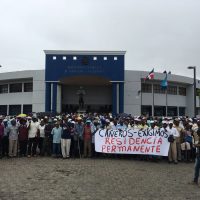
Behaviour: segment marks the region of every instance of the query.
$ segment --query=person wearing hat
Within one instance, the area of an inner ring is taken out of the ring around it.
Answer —
[[[60,152],[61,148],[61,142],[62,128],[61,128],[59,123],[57,121],[54,128],[53,128],[51,133],[53,137],[53,153],[52,157],[58,158],[59,156],[60,158],[61,150]]]
[[[17,152],[18,136],[18,127],[16,123],[16,121],[17,120],[13,119],[11,121],[11,127],[10,125],[8,129],[9,135],[9,157],[15,157],[17,156]]]
[[[92,130],[91,120],[86,120],[86,125],[84,127],[83,137],[84,141],[84,158],[89,157],[91,157],[91,149],[92,135],[93,131]]]
[[[82,118],[80,117],[79,116],[76,120],[76,122],[74,126],[74,147],[75,149],[74,150],[76,155],[77,149],[79,153],[80,158],[82,154],[83,156],[83,139],[84,125],[82,121]]]
[[[176,128],[173,127],[173,122],[171,119],[169,122],[169,126],[167,128],[167,132],[169,137],[174,139],[170,141],[169,153],[168,154],[169,163],[175,162],[174,163],[174,164],[178,164],[177,157],[177,151],[176,142],[175,138],[179,136],[179,133]]]
[[[63,158],[65,159],[70,157],[70,153],[71,139],[71,124],[69,121],[68,123],[64,123],[62,128],[61,143],[61,150]]]
[[[176,138],[175,136],[176,143],[177,153],[177,158],[180,163],[181,159],[181,136],[183,133],[183,129],[180,125],[179,126],[180,122],[178,118],[175,118],[174,121],[174,128],[176,128],[179,134]]]

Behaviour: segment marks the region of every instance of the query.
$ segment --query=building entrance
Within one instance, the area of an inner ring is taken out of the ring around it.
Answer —
[[[76,77],[72,77],[60,80],[61,86],[61,108],[62,112],[112,112],[112,85],[109,80],[99,77],[80,76]]]

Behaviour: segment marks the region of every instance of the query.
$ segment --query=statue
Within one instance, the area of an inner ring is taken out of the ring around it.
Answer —
[[[81,85],[78,91],[77,90],[77,94],[79,97],[79,109],[82,108],[83,110],[84,106],[84,101],[83,96],[85,95],[85,91]]]

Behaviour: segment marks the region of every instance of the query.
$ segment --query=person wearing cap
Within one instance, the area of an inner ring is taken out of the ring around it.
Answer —
[[[62,128],[61,143],[61,150],[63,158],[65,159],[70,157],[70,153],[71,141],[71,124],[69,121],[68,123],[64,123]]]
[[[8,127],[9,137],[9,157],[15,157],[17,156],[17,152],[18,136],[18,127],[16,123],[16,121],[17,120],[13,119],[11,121],[11,126]]]
[[[148,131],[154,132],[158,131],[159,128],[156,126],[156,124],[155,120],[151,120],[150,123],[150,128],[149,126]],[[158,162],[158,161],[160,157],[155,155],[149,155],[149,158],[146,159],[149,159],[154,162]]]
[[[61,128],[59,123],[57,121],[55,125],[56,126],[52,129],[51,133],[53,137],[53,153],[52,157],[58,158],[59,156],[60,158],[61,150],[61,142],[62,128]]]
[[[39,122],[38,124],[37,119],[36,117],[32,117],[32,119],[29,124],[28,127],[28,158],[30,158],[32,156],[36,156],[37,140],[37,139],[39,132]]]
[[[174,128],[176,128],[179,134],[179,135],[175,137],[177,152],[177,158],[180,163],[181,159],[181,135],[183,132],[183,128],[179,125],[180,123],[178,118],[175,118],[174,121]]]
[[[169,121],[169,127],[168,125],[167,130],[168,136],[169,136],[174,138],[174,141],[171,141],[170,144],[168,156],[169,163],[175,162],[174,163],[174,164],[178,164],[177,157],[177,151],[175,138],[178,137],[179,135],[179,133],[176,128],[173,127],[173,121],[171,121],[173,120]]]
[[[92,135],[92,131],[91,120],[86,120],[86,125],[84,127],[83,137],[84,141],[84,158],[89,157],[91,157],[91,149]]]
[[[76,155],[78,149],[79,155],[80,158],[83,154],[83,139],[84,125],[82,121],[82,118],[80,117],[79,116],[76,120],[76,122],[74,126],[74,142],[75,153]]]

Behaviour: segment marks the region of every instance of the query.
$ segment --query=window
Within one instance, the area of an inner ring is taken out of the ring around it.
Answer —
[[[186,88],[184,87],[179,87],[179,95],[186,96]]]
[[[172,116],[173,117],[177,116],[177,107],[174,107],[171,106],[167,107],[167,116]]]
[[[24,83],[24,92],[32,92],[33,90],[33,83],[32,82],[30,83]]]
[[[162,87],[158,84],[154,84],[153,86],[154,90],[154,94],[155,93],[165,94],[166,92],[166,90],[161,88]]]
[[[152,106],[151,105],[147,106],[146,104],[146,106],[142,105],[141,108],[141,112],[143,116],[148,116],[146,117],[152,116]]]
[[[3,84],[5,85],[0,85],[0,93],[8,93],[8,84]]]
[[[166,106],[154,106],[154,116],[165,116],[166,114]]]
[[[185,107],[179,107],[179,116],[185,116]]]
[[[66,60],[66,56],[63,56],[63,60]]]
[[[115,61],[118,60],[118,57],[115,56],[114,59]]]
[[[53,60],[56,60],[56,56],[53,56]]]
[[[107,60],[107,57],[102,58],[105,60]]]
[[[177,95],[177,87],[175,86],[168,86],[167,90],[168,94],[175,95]]]
[[[73,60],[77,60],[77,57],[75,56],[74,55]]]
[[[16,83],[14,84],[10,84],[10,93],[22,92],[22,83]]]
[[[30,104],[25,104],[27,105],[23,105],[23,112],[24,114],[28,114],[32,113],[32,105]]]
[[[9,115],[19,115],[21,112],[21,105],[9,105]]]
[[[0,105],[0,115],[7,115],[7,105]]]
[[[97,60],[97,57],[93,57],[93,60]]]
[[[142,83],[142,92],[145,93],[152,93],[152,84],[150,84]]]
[[[196,96],[200,96],[200,89],[198,87],[196,90]]]

